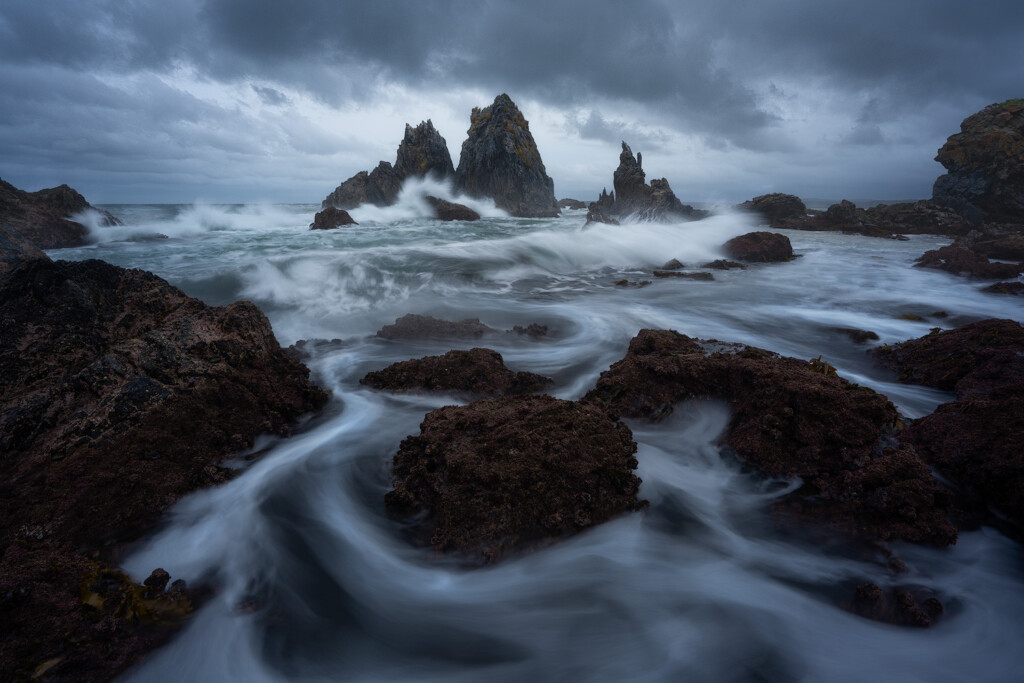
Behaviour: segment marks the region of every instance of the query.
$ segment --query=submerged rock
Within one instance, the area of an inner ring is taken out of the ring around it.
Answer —
[[[315,214],[313,223],[309,227],[310,230],[323,230],[334,229],[346,225],[357,225],[358,223],[351,217],[347,211],[330,206]]]
[[[975,222],[1024,222],[1024,100],[1016,99],[997,104],[993,104],[970,116],[961,123],[961,132],[950,136],[935,158],[947,169],[948,173],[939,177],[933,186],[933,198],[935,202],[948,206]]]
[[[698,281],[713,281],[714,277],[712,273],[706,272],[681,272],[677,270],[654,270],[652,273],[653,276],[659,278],[673,278],[686,279]]]
[[[982,291],[997,294],[1001,294],[1019,296],[1024,296],[1024,282],[1016,281],[1010,282],[1002,282],[991,285],[982,289]]]
[[[497,96],[491,105],[482,109],[474,108],[471,114],[471,125],[461,150],[460,160],[455,176],[455,189],[474,197],[491,197],[497,206],[514,216],[525,217],[553,217],[559,214],[558,204],[553,191],[553,180],[548,176],[528,123],[509,96],[504,94]]]
[[[93,207],[77,191],[65,185],[33,192],[25,192],[0,179],[0,223],[21,236],[38,249],[49,249],[79,246],[85,243],[87,232],[85,225],[69,219],[77,214],[87,211],[94,211],[98,216],[102,225],[117,225],[121,222],[108,212]]]
[[[916,420],[904,433],[903,439],[911,444],[944,475],[960,485],[968,501],[993,508],[1019,526],[1024,525],[1024,453],[1021,449],[1021,436],[1024,432],[1024,326],[1013,320],[990,319],[873,350],[876,356],[899,372],[900,381],[955,391],[957,400],[939,406],[934,413]]]
[[[410,391],[417,390],[450,392],[455,391],[491,397],[538,392],[554,382],[549,378],[525,371],[515,372],[506,367],[500,354],[492,349],[475,348],[470,350],[452,350],[440,356],[430,356],[396,363],[381,370],[370,372],[360,380],[360,384],[381,390],[396,391]]]
[[[481,218],[480,214],[474,210],[462,204],[455,203],[432,196],[426,196],[425,199],[430,204],[434,211],[436,218],[443,221],[475,221]]]
[[[99,570],[81,553],[94,551],[101,561],[109,560],[109,549],[139,537],[182,495],[197,488],[226,481],[232,474],[217,465],[224,457],[246,448],[261,433],[287,434],[298,417],[325,404],[326,394],[308,381],[308,369],[287,357],[278,346],[266,317],[250,302],[237,302],[225,307],[209,307],[148,272],[120,268],[99,261],[61,262],[38,257],[14,266],[0,281],[0,515],[0,604],[4,625],[0,640],[2,678],[30,678],[39,667],[48,666],[47,676],[76,680],[108,680],[171,633],[143,629],[149,614],[162,613],[158,604],[120,602],[128,588],[95,589]]]
[[[780,510],[804,519],[834,526],[853,536],[873,540],[897,540],[944,545],[954,542],[957,532],[944,521],[950,499],[912,449],[882,448],[897,422],[897,411],[885,397],[839,378],[827,363],[801,361],[752,347],[695,340],[670,330],[642,330],[630,343],[627,355],[602,373],[595,388],[584,398],[630,417],[659,419],[671,412],[677,403],[694,398],[715,398],[727,401],[733,413],[723,440],[743,460],[769,475],[803,477],[803,487],[776,507]]]
[[[415,538],[441,552],[457,552],[490,564],[513,552],[534,549],[647,505],[636,497],[641,480],[634,475],[636,446],[630,430],[597,406],[545,396],[522,396],[477,401],[465,406],[448,406],[428,413],[417,436],[406,437],[394,459],[394,489],[384,497],[390,516],[412,521]]]
[[[791,243],[788,237],[782,234],[764,231],[750,233],[732,238],[722,246],[727,255],[740,261],[755,262],[782,262],[791,260],[794,256]]]
[[[404,181],[412,177],[432,177],[443,180],[454,176],[454,168],[446,144],[429,119],[414,128],[406,124],[404,137],[398,148],[395,165],[382,160],[373,172],[362,171],[347,179],[323,200],[322,208],[352,209],[367,203],[379,206],[389,206],[395,203]]]
[[[496,330],[485,325],[476,318],[466,319],[456,322],[414,314],[408,314],[397,319],[393,325],[386,325],[376,333],[377,337],[392,339],[476,339],[490,333],[496,333]]]

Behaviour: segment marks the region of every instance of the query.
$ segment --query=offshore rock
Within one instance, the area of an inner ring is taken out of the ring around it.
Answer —
[[[475,221],[481,218],[480,214],[474,210],[462,204],[455,203],[432,196],[426,196],[425,199],[431,206],[437,219],[444,221]]]
[[[117,225],[121,222],[108,212],[92,207],[81,194],[66,185],[32,192],[25,192],[0,179],[0,224],[4,224],[11,230],[18,233],[39,249],[50,249],[84,245],[87,232],[86,226],[69,218],[89,210],[98,214],[101,225]]]
[[[739,261],[754,262],[782,262],[791,260],[794,256],[790,240],[785,235],[764,231],[750,233],[732,238],[723,245],[723,249],[728,256]]]
[[[139,537],[184,493],[229,479],[230,471],[217,466],[220,460],[249,446],[260,433],[287,434],[298,417],[323,405],[327,395],[308,381],[308,369],[283,354],[264,315],[250,302],[238,302],[222,308],[206,306],[148,272],[119,268],[100,261],[59,262],[37,257],[12,268],[0,282],[0,545],[0,597],[0,612],[4,628],[0,634],[0,679],[27,679],[46,664],[48,677],[72,680],[108,680],[171,632],[149,632],[145,615],[163,609],[145,602],[119,607],[112,595],[123,596],[129,588],[83,590],[101,580],[83,552],[96,551],[101,562],[110,549]]]
[[[558,207],[576,210],[585,209],[587,208],[587,204],[582,201],[570,198],[565,198],[558,200]]]
[[[900,381],[955,391],[957,400],[939,406],[934,413],[917,420],[905,431],[903,438],[944,475],[960,485],[969,502],[998,511],[1018,526],[1024,525],[1024,453],[1019,445],[1024,429],[1024,328],[1016,321],[1005,319],[989,319],[946,331],[937,331],[920,338],[873,350],[876,356],[899,371]]]
[[[383,161],[371,172],[361,171],[342,183],[322,201],[322,208],[333,207],[340,209],[352,209],[366,203],[382,206],[389,206],[395,203],[404,181],[409,178],[430,176],[442,180],[454,176],[452,161],[445,140],[433,126],[432,121],[428,120],[413,128],[406,123],[405,135],[399,146],[395,164]]]
[[[315,214],[313,223],[309,227],[310,230],[325,230],[334,229],[346,225],[357,225],[357,222],[351,217],[347,211],[330,206]]]
[[[758,196],[737,206],[738,209],[755,212],[764,217],[770,227],[787,227],[782,224],[786,219],[800,218],[806,214],[807,208],[803,201],[797,196],[783,193],[773,193]]]
[[[645,181],[645,173],[642,168],[642,155],[638,152],[635,157],[628,144],[623,140],[620,162],[613,175],[614,192],[609,195],[604,189],[597,202],[589,204],[588,222],[600,222],[618,224],[612,216],[630,216],[642,220],[682,219],[695,220],[706,217],[708,213],[683,204],[674,194],[666,178],[652,179],[649,186]]]
[[[477,339],[489,333],[496,333],[496,330],[485,325],[477,318],[467,319],[456,322],[414,314],[408,314],[397,319],[394,324],[385,326],[376,333],[376,337],[391,339]]]
[[[445,392],[460,392],[491,397],[538,392],[554,381],[549,378],[525,371],[515,372],[506,367],[500,354],[493,350],[485,348],[474,348],[467,351],[457,349],[440,356],[430,356],[396,363],[381,370],[370,372],[360,380],[360,384],[383,390],[404,392],[418,390]]]
[[[394,170],[401,179],[412,177],[432,177],[436,179],[446,179],[454,176],[455,172],[452,160],[445,140],[433,126],[432,121],[428,119],[414,128],[406,123],[404,138],[399,146]]]
[[[966,234],[973,228],[964,218],[951,209],[926,200],[910,203],[880,204],[863,210],[846,199],[832,205],[824,212],[810,209],[771,219],[770,224],[776,228],[816,231],[837,231],[884,238],[898,238],[906,234],[942,234],[958,236]],[[790,195],[778,195],[782,197],[793,197]]]
[[[462,145],[460,160],[455,176],[455,189],[470,196],[492,198],[498,207],[517,217],[553,217],[559,214],[558,204],[553,191],[553,181],[547,173],[526,119],[507,94],[500,94],[489,107],[473,109],[467,138]]]
[[[597,406],[543,395],[480,400],[465,406],[449,406],[427,413],[418,436],[406,437],[394,459],[394,489],[385,496],[385,505],[392,518],[414,520],[414,537],[438,551],[458,553],[488,564],[514,552],[532,550],[647,505],[637,498],[640,481],[635,475],[637,447],[628,428]]]
[[[804,486],[777,505],[777,509],[793,516],[836,527],[851,536],[869,540],[899,540],[940,545],[953,543],[957,532],[944,521],[950,498],[911,448],[883,448],[884,441],[897,423],[897,409],[883,396],[838,377],[834,369],[819,360],[809,363],[745,345],[695,340],[670,330],[642,330],[630,343],[627,355],[601,374],[596,386],[585,398],[628,417],[662,419],[680,402],[691,399],[712,398],[726,401],[733,412],[724,441],[743,460],[771,476],[802,476]]]
[[[933,187],[933,199],[938,203],[951,207],[972,221],[1024,223],[1024,100],[1016,99],[989,106],[965,119],[961,124],[961,132],[950,136],[935,158],[947,169],[948,173],[939,177]]]

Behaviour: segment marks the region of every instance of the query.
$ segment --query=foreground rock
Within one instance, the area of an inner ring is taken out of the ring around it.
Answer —
[[[426,196],[425,199],[431,206],[437,219],[444,221],[475,221],[481,218],[480,214],[468,207],[462,204],[455,203],[432,196]]]
[[[642,220],[694,220],[705,217],[708,213],[683,204],[674,194],[665,178],[651,180],[650,185],[645,182],[646,175],[642,168],[642,154],[634,155],[628,144],[623,140],[619,165],[613,173],[614,192],[610,194],[603,190],[597,201],[589,204],[587,223],[596,222],[618,224],[617,218],[629,216]]]
[[[308,381],[308,369],[282,354],[265,316],[250,302],[238,302],[222,308],[209,307],[147,272],[123,269],[98,261],[68,263],[39,258],[18,264],[0,279],[0,595],[0,679],[23,681],[38,675],[69,680],[109,680],[147,650],[169,637],[191,598],[183,592],[160,603],[160,590],[124,583],[104,567],[118,546],[148,530],[171,504],[188,491],[227,480],[231,474],[216,465],[223,457],[248,447],[259,433],[287,434],[298,417],[324,404],[327,395]]]
[[[445,140],[434,127],[431,121],[427,120],[414,128],[407,124],[404,137],[398,148],[395,165],[383,160],[372,172],[362,171],[345,181],[323,200],[322,208],[352,209],[367,203],[379,206],[388,206],[394,204],[405,180],[412,177],[432,177],[443,180],[454,176],[454,169]]]
[[[47,259],[46,255],[20,233],[13,230],[0,223],[0,280],[8,272],[27,260]]]
[[[982,507],[990,506],[1020,527],[1024,524],[1024,453],[1021,449],[1021,436],[1024,432],[1024,328],[1014,320],[990,319],[946,331],[938,331],[921,338],[877,349],[873,352],[887,364],[898,370],[901,381],[954,391],[957,400],[939,406],[933,414],[916,420],[902,437],[944,475],[960,485],[968,500]]]
[[[515,372],[506,367],[500,354],[493,350],[485,348],[474,348],[468,351],[460,350],[450,351],[440,356],[432,356],[396,363],[381,370],[370,372],[360,380],[360,384],[383,390],[403,392],[417,390],[449,392],[463,392],[479,396],[494,397],[538,392],[554,382],[549,378],[526,371]]]
[[[351,217],[347,211],[330,206],[315,214],[313,223],[309,227],[310,230],[327,230],[336,228],[347,225],[357,225],[358,223]]]
[[[413,533],[420,542],[442,552],[456,552],[489,564],[513,552],[534,549],[647,505],[637,497],[640,480],[632,473],[637,465],[631,431],[597,406],[545,396],[522,396],[477,401],[465,406],[448,406],[427,414],[418,436],[406,437],[394,459],[394,489],[385,496],[386,509],[394,518],[414,520]]]
[[[1016,99],[989,106],[967,118],[961,124],[961,132],[950,137],[939,151],[936,158],[949,172],[938,178],[933,186],[933,200],[950,207],[974,222],[991,222],[1024,223],[1024,100]]]
[[[909,448],[896,449],[883,447],[897,420],[897,411],[885,397],[839,378],[828,364],[796,360],[753,347],[695,340],[670,330],[643,330],[630,343],[626,357],[601,374],[597,386],[584,398],[629,417],[659,419],[671,412],[677,403],[694,398],[714,398],[726,401],[733,412],[724,441],[743,460],[769,475],[802,477],[804,486],[777,506],[780,511],[821,524],[831,525],[854,537],[870,540],[901,540],[939,545],[955,542],[956,532],[945,520],[950,498],[931,475],[925,463]]]
[[[785,235],[764,231],[750,233],[732,238],[722,246],[727,256],[740,261],[751,262],[783,262],[791,260],[794,256],[790,240]]]
[[[91,206],[82,195],[66,185],[32,192],[25,192],[0,179],[0,223],[25,238],[38,249],[49,249],[79,246],[85,243],[88,228],[70,218],[87,211],[95,212],[101,225],[118,225],[120,221],[107,212]]]
[[[459,164],[455,176],[455,189],[472,197],[491,197],[497,206],[516,217],[553,217],[559,215],[559,207],[553,191],[553,181],[547,173],[526,119],[507,94],[497,96],[490,107],[473,109],[467,138],[462,146]]]

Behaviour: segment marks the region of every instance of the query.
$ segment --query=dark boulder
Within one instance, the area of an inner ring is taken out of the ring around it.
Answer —
[[[1007,234],[981,234],[973,241],[972,250],[990,259],[995,259],[1020,262],[1024,261],[1024,234],[1017,232]]]
[[[558,204],[553,191],[553,181],[547,173],[526,119],[506,93],[497,97],[489,107],[473,109],[467,138],[462,145],[460,160],[455,176],[455,189],[470,196],[492,198],[497,206],[514,216],[525,217],[553,217],[559,214]]]
[[[730,258],[748,262],[781,262],[791,260],[794,256],[791,243],[788,237],[782,234],[764,231],[758,231],[732,238],[723,245],[723,249]]]
[[[313,223],[309,226],[309,230],[325,230],[334,229],[346,225],[357,225],[357,222],[344,210],[330,206],[315,214]]]
[[[431,206],[437,219],[444,221],[475,221],[481,218],[480,214],[474,210],[462,204],[455,203],[432,196],[426,196],[425,199]]]
[[[385,496],[386,509],[393,518],[413,520],[415,537],[439,551],[459,553],[489,564],[513,552],[534,549],[647,505],[637,498],[640,481],[634,474],[636,445],[629,428],[611,418],[605,410],[594,405],[557,399],[546,395],[510,397],[477,401],[465,406],[445,406],[426,415],[419,436],[406,437],[394,459],[394,489]]]
[[[838,327],[834,327],[830,330],[844,335],[856,344],[863,344],[871,341],[875,341],[879,340],[879,335],[873,331],[869,331],[856,328]]]
[[[739,205],[739,209],[758,213],[765,219],[770,227],[785,227],[782,223],[787,219],[800,218],[806,215],[807,207],[801,199],[794,195],[782,193],[772,193],[755,197]]]
[[[922,267],[940,269],[954,274],[980,278],[1001,279],[1018,277],[1024,270],[1024,264],[1015,264],[992,262],[985,256],[975,251],[972,244],[966,241],[957,241],[950,245],[926,252],[916,260],[917,267]]]
[[[716,270],[724,270],[739,269],[743,270],[747,268],[747,266],[741,263],[724,259],[718,259],[713,261],[701,264],[700,268],[706,268]]]
[[[385,326],[376,333],[377,337],[392,339],[478,339],[486,334],[498,332],[474,318],[454,322],[427,316],[408,314],[397,319],[394,324]]]
[[[102,225],[117,225],[121,222],[109,213],[91,206],[81,194],[66,185],[32,192],[25,192],[0,179],[0,223],[22,236],[38,249],[49,249],[79,246],[85,243],[87,227],[69,218],[86,211],[97,212]]]
[[[844,199],[839,204],[830,205],[822,218],[833,225],[857,225],[860,221],[858,214],[856,204]]]
[[[0,280],[8,272],[23,262],[38,259],[47,259],[46,255],[32,244],[29,240],[20,233],[15,231],[0,222]]]
[[[344,210],[353,209],[363,204],[370,204],[378,206],[388,206],[394,204],[401,189],[403,179],[397,175],[389,162],[381,161],[377,168],[370,172],[361,171],[344,182],[324,199],[321,206],[325,209],[331,207]]]
[[[579,200],[569,198],[565,198],[558,200],[558,208],[566,209],[579,210],[587,208],[587,204]]]
[[[956,400],[939,406],[935,412],[917,420],[905,431],[903,438],[944,475],[960,485],[967,500],[980,506],[993,508],[1019,526],[1024,525],[1024,453],[1021,449],[1021,436],[1024,432],[1024,327],[1014,320],[989,319],[946,331],[937,331],[920,338],[873,350],[877,357],[898,371],[900,381],[955,391]]]
[[[400,362],[378,371],[370,372],[360,380],[360,384],[381,390],[396,391],[411,391],[418,390],[448,392],[461,392],[490,397],[539,392],[552,383],[550,378],[524,371],[515,372],[507,368],[498,352],[485,348],[475,348],[470,350],[452,350],[440,356],[432,356]]]
[[[414,177],[431,177],[442,180],[453,177],[455,172],[446,141],[433,126],[432,121],[428,119],[414,128],[406,123],[404,138],[399,146],[394,170],[397,176],[403,179]]]
[[[949,172],[936,180],[933,189],[933,201],[948,206],[975,222],[1024,222],[1024,100],[1016,99],[989,106],[965,119],[961,124],[961,132],[951,136],[939,150],[936,158]]]
[[[661,270],[677,270],[685,268],[685,265],[677,259],[672,258],[668,261],[662,265]]]
[[[997,294],[1020,296],[1024,296],[1024,282],[1015,281],[1009,282],[1000,282],[981,289],[982,291]]]
[[[769,475],[803,477],[803,487],[777,505],[777,509],[794,517],[834,526],[855,537],[871,540],[897,540],[944,545],[954,542],[957,532],[945,522],[949,498],[912,449],[882,448],[897,423],[897,411],[884,396],[839,378],[832,367],[821,361],[802,361],[744,345],[699,341],[669,330],[643,330],[630,343],[627,355],[602,373],[595,388],[584,398],[629,417],[659,419],[671,412],[676,404],[689,399],[710,398],[727,401],[733,413],[723,440],[743,460]]]
[[[232,477],[219,461],[249,446],[260,433],[287,434],[298,417],[325,404],[326,394],[308,381],[308,369],[283,354],[264,315],[250,302],[237,302],[225,307],[209,307],[148,272],[119,268],[99,261],[64,262],[35,257],[11,269],[0,283],[0,549],[0,607],[4,628],[0,634],[0,670],[5,680],[31,677],[44,664],[51,667],[46,676],[68,680],[109,680],[174,631],[150,629],[151,622],[180,622],[180,614],[173,619],[148,588],[121,582],[102,564],[112,561],[120,545],[139,538],[182,494]]]
[[[867,619],[895,625],[925,628],[929,627],[945,612],[942,603],[929,590],[917,588],[898,587],[887,593],[876,584],[866,583],[856,587],[853,600],[849,607],[849,611]]]

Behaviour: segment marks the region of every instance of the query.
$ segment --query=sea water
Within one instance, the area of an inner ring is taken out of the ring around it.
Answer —
[[[288,439],[261,438],[233,482],[186,497],[125,564],[140,581],[158,566],[191,583],[210,581],[218,591],[177,638],[126,675],[129,681],[1014,681],[1024,669],[1020,614],[1024,614],[1024,557],[1019,546],[990,528],[964,533],[948,550],[894,544],[909,571],[894,577],[883,560],[775,530],[765,510],[799,482],[764,479],[721,452],[716,443],[728,420],[728,408],[712,400],[684,404],[663,423],[632,422],[646,511],[626,516],[534,553],[480,569],[408,544],[384,510],[390,459],[430,410],[460,400],[446,395],[393,395],[359,386],[362,375],[397,361],[482,345],[499,350],[509,367],[552,376],[552,395],[573,400],[583,395],[641,328],[670,328],[692,336],[751,344],[804,360],[821,356],[846,378],[886,394],[908,418],[926,415],[951,394],[900,384],[836,327],[871,330],[886,344],[989,317],[1024,319],[1022,300],[980,292],[981,282],[912,267],[915,258],[949,239],[914,235],[906,242],[832,233],[787,231],[799,259],[714,273],[714,282],[653,278],[651,272],[673,257],[690,267],[721,257],[725,240],[758,228],[753,218],[725,210],[700,222],[584,226],[585,211],[567,211],[552,220],[511,218],[487,202],[468,202],[484,216],[479,222],[434,221],[423,194],[463,201],[441,184],[410,183],[395,207],[361,207],[350,212],[360,225],[310,232],[315,205],[110,206],[126,225],[92,229],[90,246],[49,252],[56,259],[94,258],[151,271],[213,306],[249,298],[267,313],[282,346],[304,339],[335,340],[310,347],[313,379],[333,392],[329,405]],[[870,581],[885,587],[916,585],[938,593],[947,612],[931,630],[900,628],[866,620],[840,609],[858,584]],[[500,332],[480,340],[385,340],[373,334],[407,312],[455,320],[474,317]],[[548,326],[548,336],[534,339],[503,331],[533,322]]]

